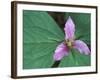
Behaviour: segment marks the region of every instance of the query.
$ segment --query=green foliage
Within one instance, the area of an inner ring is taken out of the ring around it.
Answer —
[[[28,11],[24,10],[23,13],[23,20],[24,32],[23,30],[24,34],[24,41],[23,45],[24,47],[23,52],[24,50],[23,66],[24,69],[39,68],[46,68],[51,67],[54,62],[53,57],[52,58],[55,49],[59,42],[61,42],[64,38],[64,34],[59,27],[55,22],[46,12],[36,11]]]
[[[64,40],[64,33],[60,28],[59,26],[54,20],[47,12],[43,11],[35,11],[23,10],[23,69],[27,69],[42,68],[50,68],[54,63],[53,57],[54,53],[55,50],[58,44]],[[89,46],[90,44],[90,14],[76,13],[65,13],[65,15],[64,19],[67,19],[69,15],[74,20],[76,27],[76,39],[80,39],[87,43]],[[75,50],[71,50],[71,51],[67,57],[65,56],[61,61],[59,65],[59,67],[65,67],[82,66],[89,66],[90,64],[90,56],[88,55],[81,54],[77,51]]]

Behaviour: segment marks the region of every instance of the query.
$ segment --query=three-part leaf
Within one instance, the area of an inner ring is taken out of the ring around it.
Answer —
[[[54,52],[56,48],[59,44],[61,42],[64,40],[64,33],[57,24],[54,20],[47,12],[43,11],[39,11],[23,10],[23,69],[27,69],[42,68],[49,68],[53,65],[55,61],[53,59]],[[65,15],[64,19],[67,19],[68,16],[72,16],[71,17],[75,23],[76,29],[76,34],[75,32],[76,38],[82,40],[89,45],[90,45],[91,41],[90,40],[90,14],[80,13],[65,13]],[[90,58],[91,60],[90,55],[88,55],[80,54],[78,51],[74,50],[75,51],[71,51],[68,56],[65,56],[61,61],[59,65],[59,67],[65,67],[82,66],[87,66],[91,65]]]

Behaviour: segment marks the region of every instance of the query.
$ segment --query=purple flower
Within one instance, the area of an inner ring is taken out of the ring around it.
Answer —
[[[55,61],[57,61],[61,60],[64,56],[68,56],[69,52],[71,48],[78,50],[81,54],[85,54],[86,55],[90,54],[90,51],[87,45],[85,45],[87,44],[80,40],[75,40],[75,25],[73,21],[69,15],[69,17],[65,25],[64,32],[65,30],[65,38],[64,42],[60,43],[57,47],[56,49],[53,57]]]

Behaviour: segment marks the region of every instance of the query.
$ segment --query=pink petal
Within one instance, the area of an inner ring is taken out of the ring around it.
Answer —
[[[83,53],[87,55],[90,54],[90,51],[88,47],[84,42],[80,40],[76,40],[74,43],[74,48],[75,48],[81,53]]]
[[[61,60],[64,56],[68,55],[68,49],[66,45],[65,46],[64,42],[63,42],[59,44],[56,49],[53,57],[55,61],[57,61]]]
[[[75,29],[75,25],[73,21],[70,16],[69,17],[65,25],[64,32],[65,30],[65,39],[73,39],[74,37]]]

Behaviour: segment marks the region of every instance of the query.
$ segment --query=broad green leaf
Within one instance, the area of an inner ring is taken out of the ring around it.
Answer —
[[[88,13],[66,13],[66,18],[65,19],[69,18],[68,17],[68,15],[69,17],[70,15],[73,20],[75,24],[76,32],[75,33],[76,39],[80,39],[87,43],[88,44],[92,43],[91,42],[90,40],[91,36],[90,33],[91,35],[90,31],[91,29],[90,28],[91,24],[90,26],[91,22],[91,15]]]
[[[75,50],[71,50],[71,51],[68,56],[65,56],[61,62],[59,66],[62,67],[67,67],[80,66],[90,66],[91,64],[90,65],[91,61],[90,63],[91,59],[90,55],[86,55],[82,54]]]
[[[47,68],[51,67],[54,62],[53,57],[52,59],[54,52],[54,51],[59,42],[63,41],[64,37],[64,33],[62,31],[53,19],[49,16],[47,12],[43,11],[44,12],[40,11],[37,11],[23,10],[23,38],[24,36],[23,42],[24,40],[23,45],[23,56],[24,54],[23,61],[23,69],[27,69],[42,68]]]
[[[31,69],[34,68],[45,68],[43,67],[50,68],[52,66],[53,62],[53,57],[52,56],[57,43],[33,43],[27,44],[29,43],[24,43],[24,48],[25,46],[24,51],[24,68],[30,69],[31,67]]]

